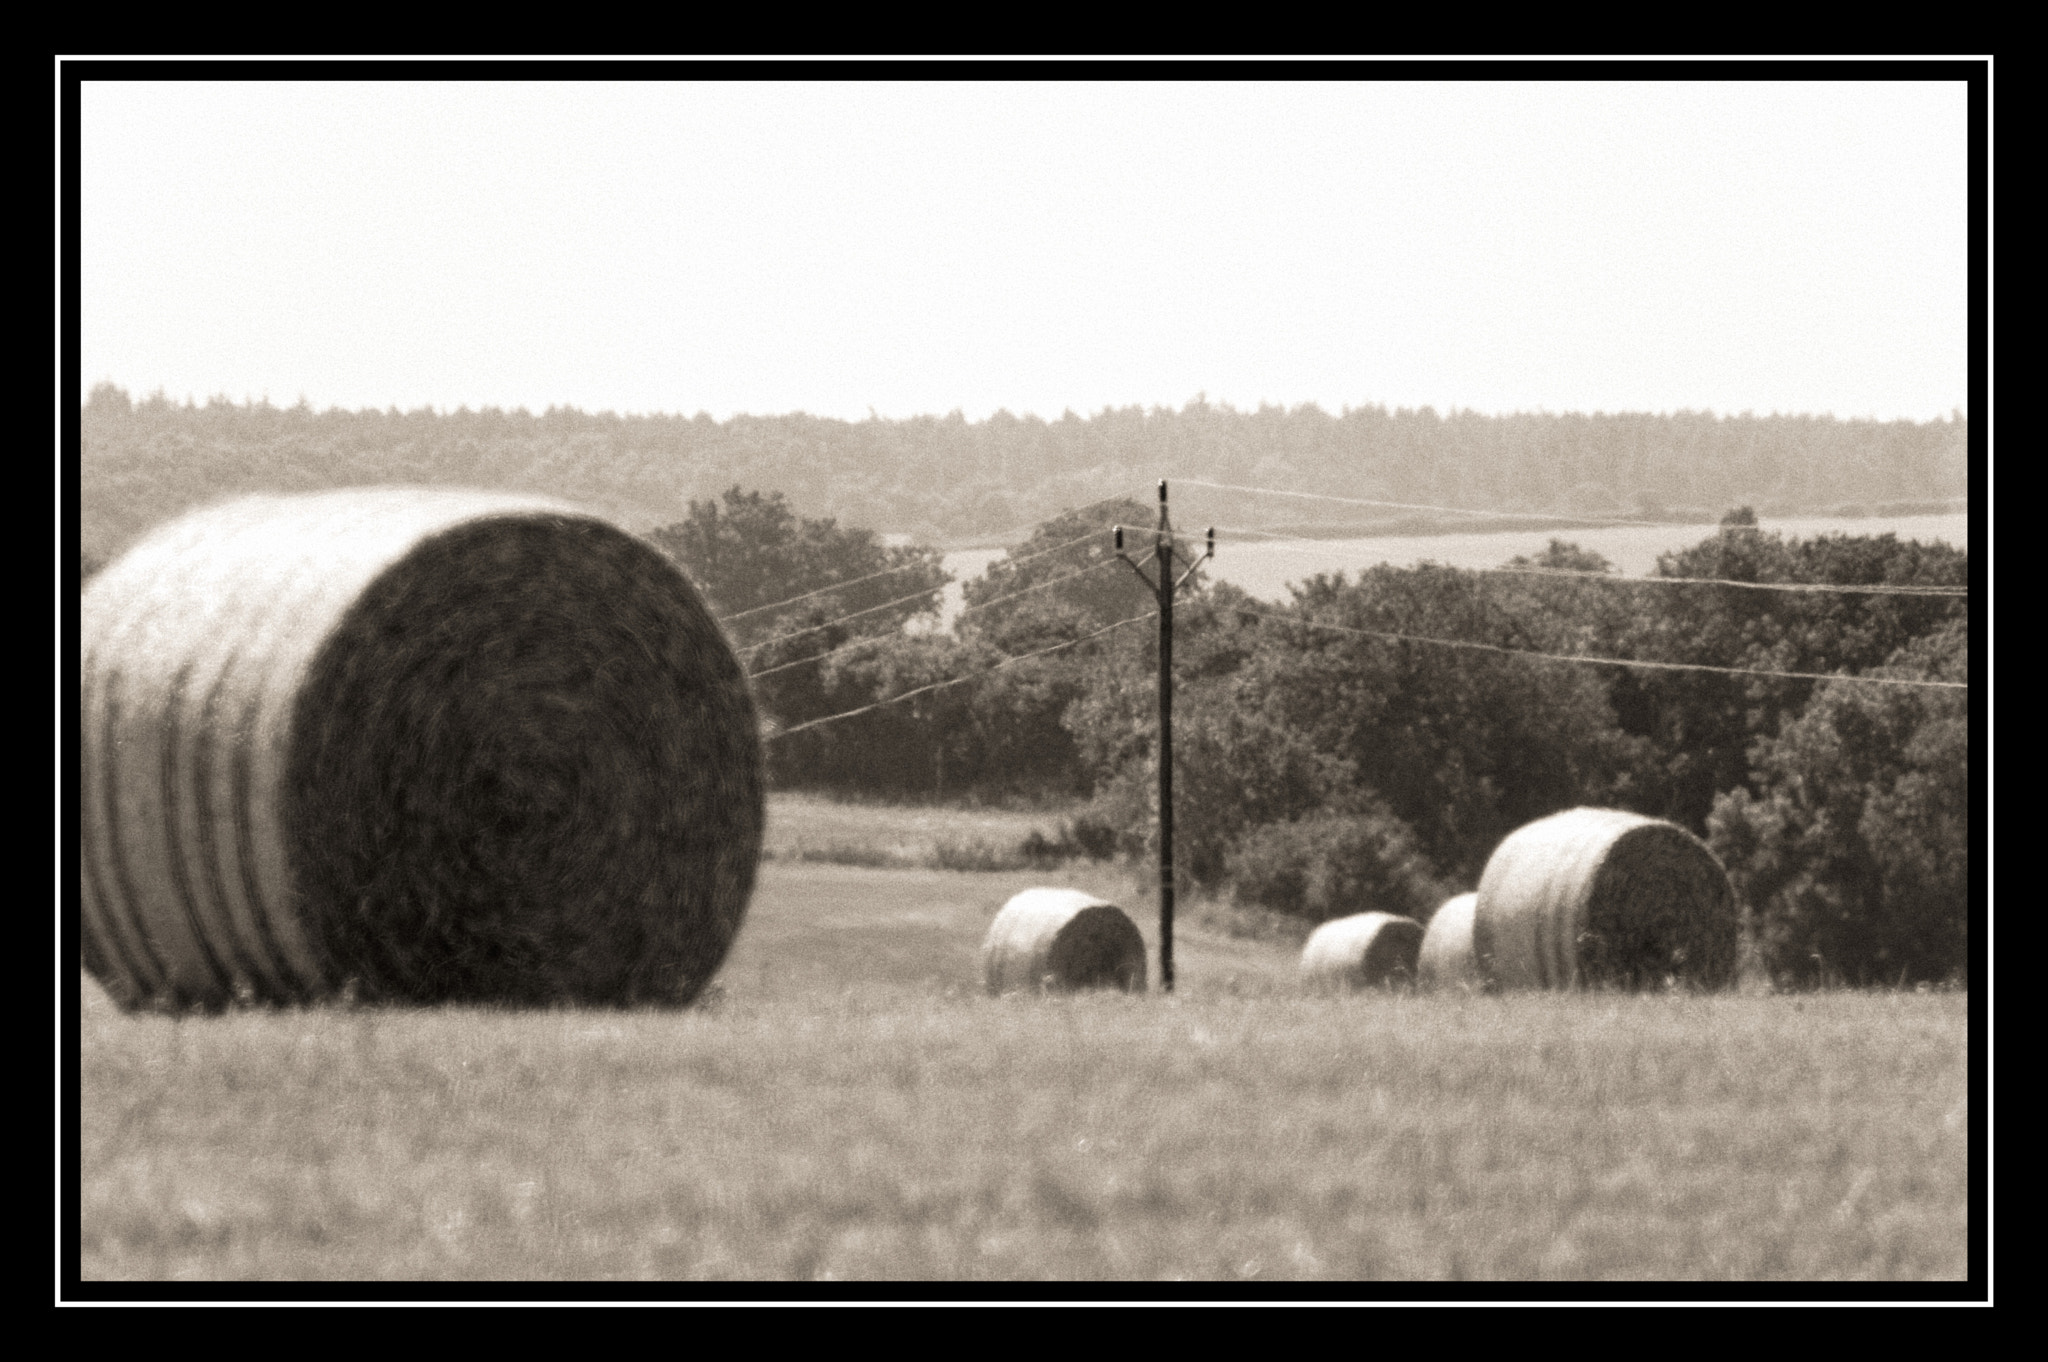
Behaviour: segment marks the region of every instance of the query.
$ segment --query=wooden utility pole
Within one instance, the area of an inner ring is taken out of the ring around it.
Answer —
[[[1214,554],[1214,528],[1208,529],[1205,553],[1187,564],[1186,571],[1175,579],[1173,537],[1169,520],[1167,481],[1159,481],[1159,520],[1155,538],[1156,581],[1123,552],[1123,526],[1115,527],[1116,556],[1126,562],[1154,593],[1159,605],[1159,657],[1158,688],[1159,718],[1159,871],[1161,980],[1164,991],[1171,992],[1174,986],[1173,939],[1175,888],[1173,848],[1172,739],[1172,671],[1173,603],[1175,595],[1202,562]]]

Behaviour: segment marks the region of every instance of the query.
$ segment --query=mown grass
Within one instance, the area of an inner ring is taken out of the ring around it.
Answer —
[[[813,794],[782,791],[769,796],[763,859],[884,868],[990,871],[1053,867],[1061,858],[1041,850],[1059,842],[1063,817],[1061,810],[964,809],[959,807],[844,803]]]
[[[975,967],[980,932],[1003,898],[1035,877],[767,864],[749,922],[709,1006],[679,1013],[320,1010],[181,1019],[118,1015],[90,985],[82,1023],[82,1268],[87,1279],[602,1279],[1796,1280],[1961,1278],[1967,1274],[1967,1019],[1963,995],[1825,994],[1800,997],[1374,995],[1332,1000],[1296,996],[1290,951],[1189,930],[1176,996],[983,997]],[[1130,897],[1106,867],[1081,886]]]

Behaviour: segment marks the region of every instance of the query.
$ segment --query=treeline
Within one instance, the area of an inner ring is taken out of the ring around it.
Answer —
[[[1670,817],[1705,837],[1729,867],[1752,914],[1745,928],[1753,966],[1784,982],[1917,982],[1965,975],[1969,916],[1968,690],[1800,680],[1796,672],[1968,682],[1968,598],[1957,594],[1757,590],[1742,583],[1958,588],[1969,584],[1965,552],[1878,535],[1791,540],[1759,530],[1745,507],[1642,579],[1617,578],[1602,559],[1562,541],[1510,574],[1422,566],[1313,577],[1277,606],[1197,576],[1176,620],[1177,853],[1184,875],[1249,905],[1317,920],[1371,903],[1426,917],[1447,894],[1473,886],[1491,848],[1521,823],[1582,803]],[[769,719],[771,776],[780,784],[901,797],[1059,796],[1087,801],[1066,832],[1067,851],[1149,858],[1155,764],[1155,627],[1150,594],[1110,552],[1109,523],[1144,524],[1144,503],[1112,503],[1050,521],[964,589],[968,608],[949,632],[908,615],[937,605],[937,562],[734,490],[656,537],[713,597],[767,604],[732,624]],[[732,594],[713,551],[722,533],[730,542],[785,543],[804,574]],[[1741,673],[1599,666],[1534,657],[1536,652],[1742,669]],[[843,594],[817,587],[864,577]]]
[[[213,399],[202,405],[143,399],[102,383],[82,407],[83,551],[102,561],[158,520],[230,494],[390,482],[485,485],[547,493],[593,506],[640,530],[680,519],[689,504],[733,485],[780,488],[794,508],[937,545],[1008,533],[1070,506],[1143,488],[1159,477],[1207,480],[1348,497],[1500,511],[1710,520],[1716,509],[1745,502],[1773,515],[1934,505],[1967,495],[1967,420],[1882,422],[1799,416],[1513,414],[1502,416],[1364,406],[1331,413],[1312,405],[1244,411],[1196,400],[1178,410],[1130,407],[1048,420],[1000,412],[981,422],[955,415],[852,422],[801,415],[731,417],[485,410],[348,411]]]

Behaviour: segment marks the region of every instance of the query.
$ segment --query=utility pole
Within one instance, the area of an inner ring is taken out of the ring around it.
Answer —
[[[1188,564],[1185,572],[1175,579],[1173,537],[1169,520],[1167,481],[1159,481],[1159,521],[1155,537],[1156,581],[1123,551],[1123,526],[1115,527],[1116,556],[1126,562],[1154,593],[1159,605],[1159,662],[1158,685],[1159,717],[1159,869],[1161,978],[1163,990],[1170,993],[1174,988],[1173,935],[1175,888],[1173,851],[1172,740],[1172,656],[1174,595],[1202,563],[1214,554],[1214,528],[1208,529],[1205,553]]]

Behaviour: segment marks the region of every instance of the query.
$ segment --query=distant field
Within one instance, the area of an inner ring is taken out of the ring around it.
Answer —
[[[180,1020],[119,1015],[88,980],[82,1019],[82,1250],[87,1279],[1070,1279],[1345,1282],[1390,1279],[1945,1279],[1967,1275],[1967,1019],[1963,995],[1299,997],[1290,951],[1195,931],[1180,933],[1177,995],[986,998],[978,987],[978,941],[1005,896],[1032,883],[1073,883],[1124,901],[1152,940],[1152,908],[1115,869],[978,874],[771,862],[710,1004],[684,1013],[314,1010]]]
[[[1373,538],[1266,541],[1220,535],[1217,556],[1205,571],[1262,599],[1285,600],[1287,584],[1322,572],[1349,571],[1385,562],[1405,567],[1424,560],[1462,568],[1497,567],[1516,555],[1539,553],[1553,537],[1570,541],[1606,556],[1624,576],[1651,573],[1659,554],[1691,546],[1715,532],[1715,526],[1695,523],[1660,526],[1491,531],[1480,533],[1378,536]],[[1968,549],[1967,514],[1894,517],[1761,519],[1761,528],[1803,538],[1829,533],[1862,534],[1894,533],[1905,539],[1937,540]],[[980,549],[945,555],[946,566],[964,581],[979,575],[1004,550]],[[958,583],[946,593],[943,618],[950,620],[963,604]],[[1199,532],[1202,526],[1191,524],[1179,527]]]
[[[1015,860],[1019,847],[1035,832],[1048,841],[1057,839],[1066,810],[1024,811],[843,803],[815,795],[777,792],[768,796],[763,855],[772,860],[833,862],[877,867],[986,868]]]

